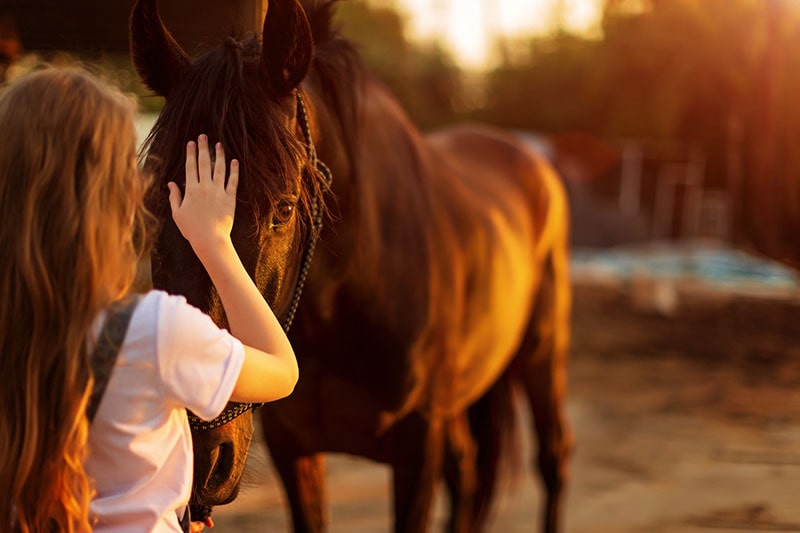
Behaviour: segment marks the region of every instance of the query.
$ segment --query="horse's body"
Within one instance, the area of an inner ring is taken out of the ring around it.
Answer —
[[[340,219],[323,234],[324,247],[318,251],[292,337],[300,358],[303,377],[292,397],[261,409],[266,436],[293,502],[303,502],[295,510],[295,521],[313,519],[299,529],[317,530],[313,522],[325,516],[320,496],[321,458],[314,454],[327,451],[349,452],[391,464],[395,468],[396,512],[400,530],[420,530],[425,520],[424,504],[433,488],[422,483],[436,468],[446,432],[456,432],[450,440],[459,440],[457,420],[500,379],[520,378],[531,396],[538,418],[550,422],[541,428],[555,449],[559,469],[569,443],[559,409],[563,401],[564,369],[568,336],[569,291],[566,268],[567,208],[560,183],[550,168],[516,139],[495,130],[477,126],[463,127],[421,137],[381,88],[368,84],[363,90],[365,112],[357,182],[342,178],[335,179],[333,192],[351,205],[343,206]],[[402,422],[419,416],[415,424]]]
[[[482,126],[465,126],[422,137],[392,98],[376,81],[352,79],[360,73],[349,59],[347,45],[330,32],[327,8],[310,10],[317,57],[302,85],[320,158],[330,166],[335,179],[328,201],[332,216],[322,235],[290,337],[299,359],[301,377],[295,392],[287,399],[264,406],[261,413],[266,439],[290,501],[295,531],[321,531],[325,524],[323,452],[346,452],[390,464],[394,470],[396,531],[424,531],[436,481],[444,473],[453,498],[452,530],[477,531],[487,516],[500,449],[500,435],[510,417],[509,385],[520,382],[530,402],[540,443],[538,461],[548,494],[545,528],[555,530],[571,438],[563,418],[569,314],[569,289],[567,273],[567,207],[561,184],[551,168],[513,136]],[[168,249],[180,245],[167,230],[155,247],[162,257],[153,277],[157,285],[183,292],[214,315],[213,288],[200,275],[190,287],[170,286],[168,270],[182,268]],[[295,1],[271,2],[267,18],[285,14]],[[234,237],[241,254],[258,247],[235,229]],[[290,256],[288,270],[297,271],[295,247],[277,247]],[[265,296],[280,310],[280,290],[265,291]],[[196,441],[217,439],[196,433]],[[281,150],[280,146],[266,144],[264,150]]]

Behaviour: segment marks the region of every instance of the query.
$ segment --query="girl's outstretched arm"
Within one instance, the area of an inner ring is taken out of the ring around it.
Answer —
[[[231,333],[245,345],[245,359],[231,398],[234,402],[265,402],[280,399],[291,393],[298,379],[298,367],[292,348],[279,322],[247,273],[234,248],[230,236],[234,218],[239,172],[239,162],[231,160],[229,182],[225,185],[225,156],[221,143],[216,145],[216,161],[212,170],[207,136],[201,135],[196,143],[188,142],[186,157],[186,187],[184,197],[175,183],[169,182],[169,198],[174,220],[204,266],[216,288],[225,310]]]

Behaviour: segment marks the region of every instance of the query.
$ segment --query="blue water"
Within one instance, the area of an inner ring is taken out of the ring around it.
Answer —
[[[572,268],[615,275],[624,279],[643,274],[653,277],[678,278],[690,277],[717,284],[754,284],[768,287],[794,289],[800,288],[800,280],[794,271],[778,263],[733,249],[686,247],[657,247],[642,249],[572,250]]]

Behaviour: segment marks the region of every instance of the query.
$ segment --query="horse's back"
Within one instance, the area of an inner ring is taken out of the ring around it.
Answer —
[[[444,178],[448,183],[461,182],[465,188],[477,195],[489,194],[486,201],[499,200],[508,193],[519,193],[536,209],[527,212],[535,217],[536,241],[549,245],[549,237],[541,233],[549,230],[548,223],[563,219],[567,208],[566,194],[560,178],[544,156],[513,133],[481,124],[466,124],[438,131],[427,136],[428,144],[440,159],[447,161],[448,169]]]
[[[513,135],[489,127],[468,125],[437,132],[428,136],[438,201],[436,208],[447,222],[443,231],[446,237],[440,253],[449,255],[453,267],[448,272],[457,329],[445,332],[455,352],[451,356],[457,378],[448,403],[457,409],[472,402],[497,380],[516,352],[527,330],[546,260],[560,232],[566,230],[566,198],[559,178],[544,159]]]

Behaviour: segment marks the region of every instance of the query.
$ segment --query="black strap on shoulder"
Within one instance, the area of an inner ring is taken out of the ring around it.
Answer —
[[[186,505],[183,516],[184,517],[178,516],[179,526],[180,524],[181,530],[185,533],[190,533],[191,527],[191,521],[190,510],[189,505]]]
[[[133,295],[125,299],[115,303],[109,310],[102,329],[99,335],[96,347],[90,358],[90,362],[94,378],[94,385],[86,412],[90,425],[96,414],[115,365],[133,313],[142,296]]]

